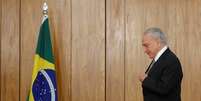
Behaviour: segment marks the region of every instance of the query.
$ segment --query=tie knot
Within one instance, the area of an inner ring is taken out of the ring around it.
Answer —
[[[155,63],[155,62],[154,58],[151,63],[151,64]]]
[[[155,62],[155,60],[153,59],[148,69],[147,68],[146,74],[148,74],[150,70],[153,66]]]

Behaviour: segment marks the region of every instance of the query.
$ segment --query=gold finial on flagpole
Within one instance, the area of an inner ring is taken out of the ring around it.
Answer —
[[[46,15],[48,14],[48,6],[46,2],[46,0],[43,5],[43,14]]]

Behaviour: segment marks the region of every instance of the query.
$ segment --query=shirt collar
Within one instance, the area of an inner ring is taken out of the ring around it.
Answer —
[[[155,63],[157,61],[162,54],[166,51],[168,47],[166,46],[164,46],[157,54],[154,59]]]

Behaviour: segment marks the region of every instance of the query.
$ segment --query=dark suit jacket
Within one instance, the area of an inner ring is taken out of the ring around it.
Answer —
[[[142,83],[144,101],[181,101],[181,96],[180,98],[181,90],[181,83],[183,75],[181,66],[180,62],[177,57],[173,52],[171,52],[169,48],[159,57],[159,59],[154,63],[153,67],[150,70],[148,74],[148,78],[147,76]]]

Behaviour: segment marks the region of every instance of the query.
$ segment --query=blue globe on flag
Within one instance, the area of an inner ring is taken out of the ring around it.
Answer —
[[[57,91],[56,86],[55,71],[50,69],[46,69],[44,70],[40,70],[37,75],[35,80],[34,81],[32,89],[33,95],[35,101],[56,101],[57,97],[57,93],[56,93]]]

